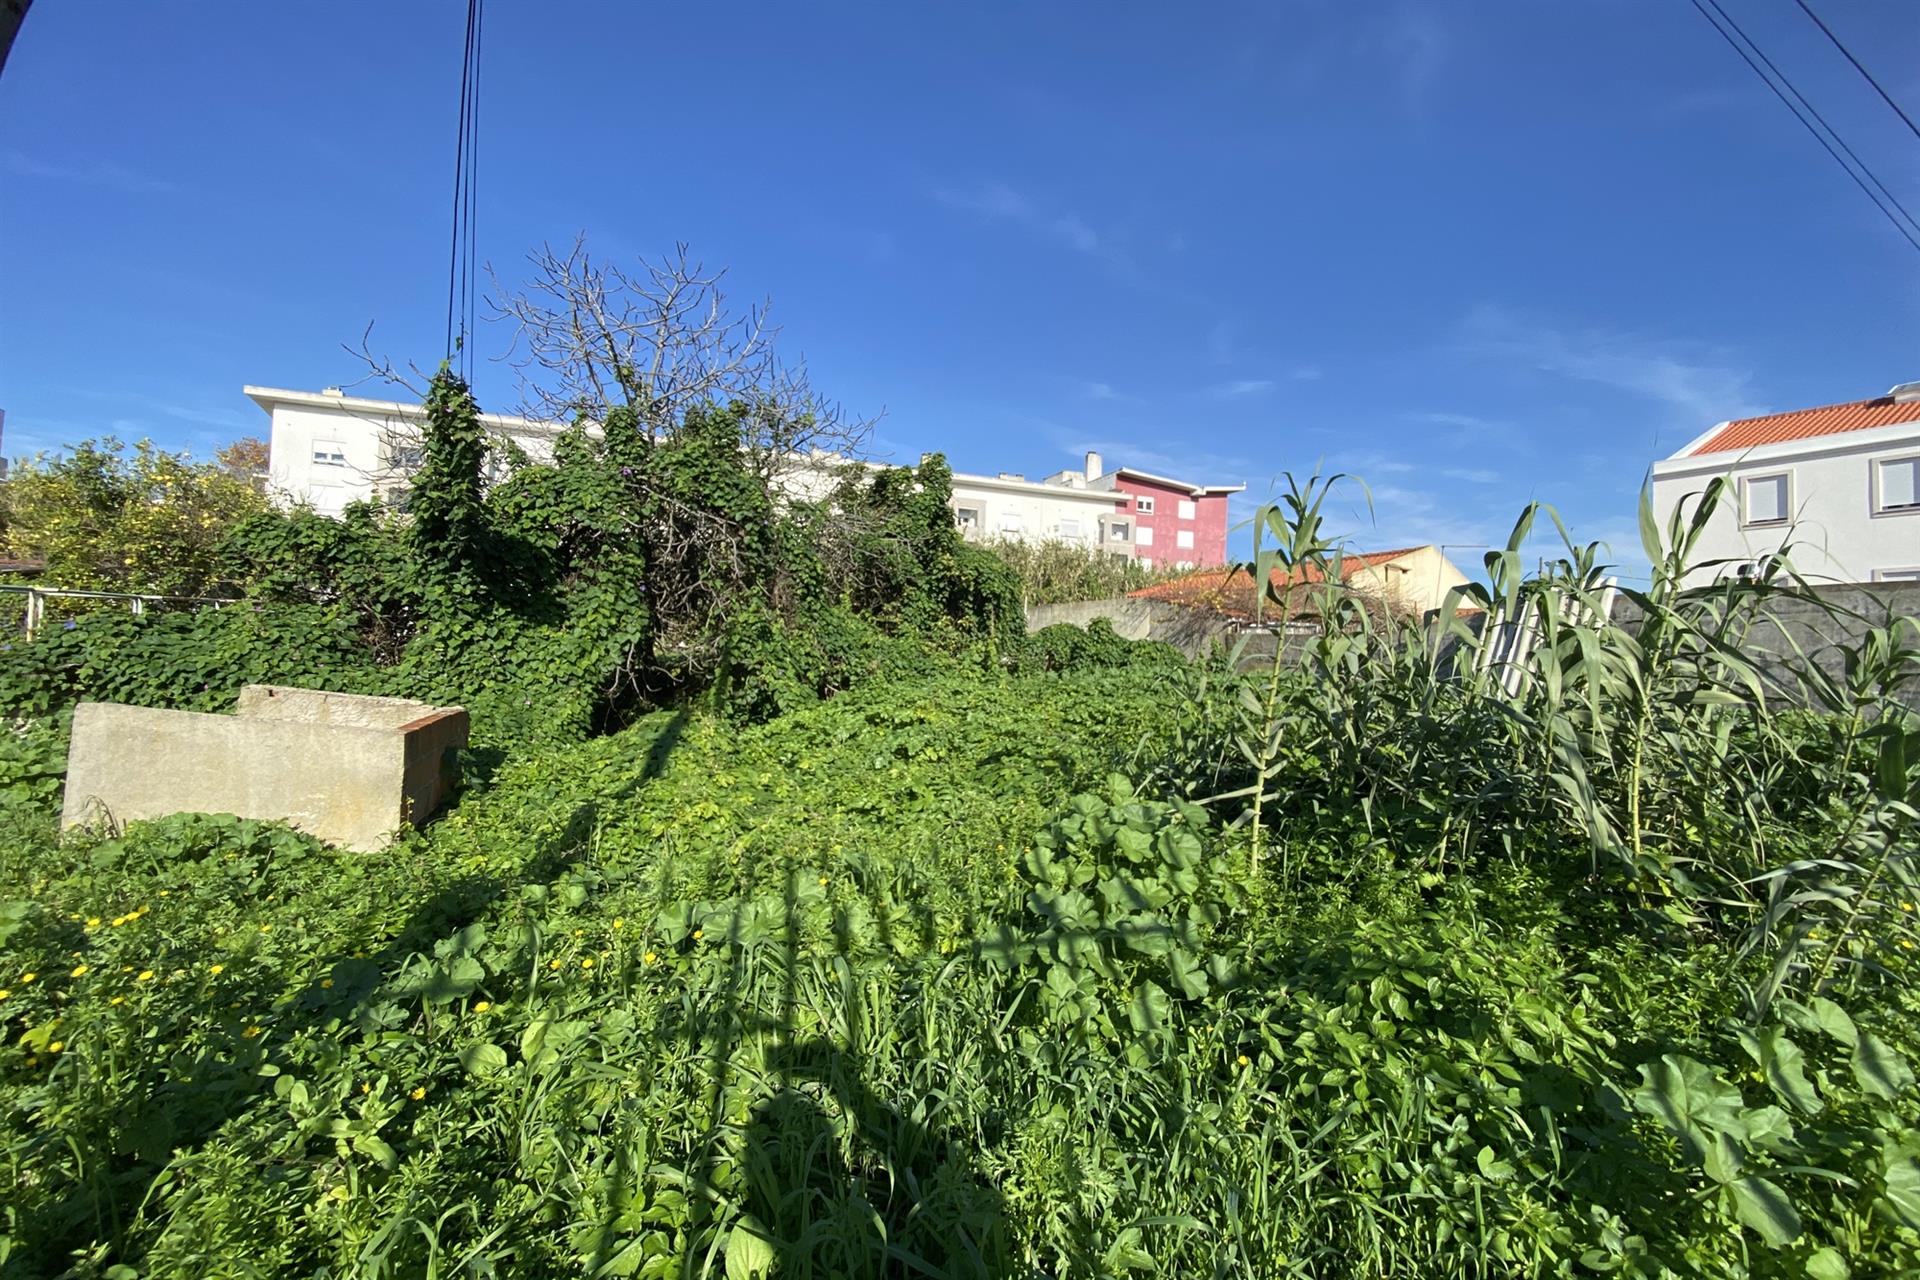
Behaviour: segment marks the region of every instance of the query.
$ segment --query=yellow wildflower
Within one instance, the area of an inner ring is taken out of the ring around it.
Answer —
[[[112,927],[120,927],[127,923],[130,917],[125,915],[121,915],[114,918],[111,922]]]
[[[85,927],[89,929],[96,928],[101,924],[101,918],[97,916],[87,918],[85,922]]]
[[[479,1000],[471,1007],[475,1013],[485,1013],[492,1007],[490,1002],[486,1000]]]
[[[117,1006],[125,1002],[125,997],[121,996],[115,996],[111,998],[109,1002],[111,1006]]]
[[[23,985],[30,984],[36,980],[38,976],[36,972],[28,972],[21,975],[20,982]]]
[[[818,880],[819,885],[823,887],[827,886],[829,883],[829,879],[827,876],[821,875]]]
[[[11,994],[11,989],[0,989],[0,1002],[10,998]]]
[[[562,961],[558,958],[554,958],[549,963],[550,970],[557,970],[561,967]]]
[[[334,985],[334,981],[330,978],[326,978],[321,980],[320,986],[324,989],[331,989]]]
[[[266,934],[272,931],[272,926],[264,924],[259,927],[259,932],[262,934]]]
[[[612,922],[612,928],[618,930],[624,928],[624,919],[620,917],[616,917]]]
[[[1241,1067],[1248,1067],[1251,1063],[1250,1058],[1246,1054],[1242,1054],[1237,1057],[1237,1064]]]
[[[209,974],[216,976],[224,972],[225,965],[217,963],[209,966]]]
[[[594,966],[594,961],[592,957],[582,959],[581,964],[582,969],[591,970]]]
[[[70,976],[76,978],[83,976],[89,971],[89,966],[83,963],[74,967],[70,972]]]
[[[62,1051],[65,1046],[65,1042],[57,1040],[51,1042],[48,1046],[48,1052],[56,1054]]]
[[[369,1082],[363,1081],[360,1087],[360,1091],[362,1094],[366,1094],[370,1092],[371,1086]]]
[[[655,962],[657,958],[657,954],[652,951],[647,951],[643,958],[643,963],[651,964]]]
[[[411,1090],[409,1095],[413,1100],[418,1101],[424,1099],[427,1091],[424,1086],[418,1086]]]
[[[698,941],[702,939],[704,935],[703,929],[695,929],[691,935],[693,940]]]
[[[154,971],[148,969],[140,972],[137,976],[136,981],[144,982],[154,979]]]
[[[262,1032],[262,1028],[256,1025],[250,1025],[244,1030],[243,1034],[244,1038],[250,1039],[258,1037]]]

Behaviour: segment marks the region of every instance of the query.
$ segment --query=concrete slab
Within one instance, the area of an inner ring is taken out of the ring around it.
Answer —
[[[75,710],[61,826],[104,824],[116,829],[127,821],[183,812],[229,813],[248,818],[283,820],[328,842],[364,852],[384,847],[402,827],[424,823],[458,784],[457,752],[467,741],[469,726],[466,710],[410,701],[268,686],[247,686],[232,716],[84,702]]]

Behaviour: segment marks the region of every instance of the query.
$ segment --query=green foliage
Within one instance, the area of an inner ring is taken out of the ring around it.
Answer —
[[[118,439],[83,441],[61,455],[40,454],[19,463],[0,487],[0,523],[9,557],[45,560],[42,582],[48,586],[151,594],[204,595],[225,589],[217,548],[233,526],[266,508],[266,498],[251,479],[218,462],[199,462],[140,441],[129,451]]]
[[[1122,668],[1138,666],[1177,667],[1185,661],[1173,646],[1157,641],[1127,641],[1116,634],[1107,618],[1096,618],[1083,628],[1067,624],[1052,624],[1033,634],[1027,641],[1026,658],[1041,669],[1055,671]]]
[[[1116,598],[1180,575],[1184,570],[1154,569],[1129,555],[1116,555],[1096,547],[1057,541],[1034,542],[1002,539],[986,543],[985,547],[1009,566],[1019,578],[1022,601],[1029,606]]]

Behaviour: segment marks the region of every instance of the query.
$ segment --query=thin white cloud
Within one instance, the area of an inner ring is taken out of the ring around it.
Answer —
[[[1271,379],[1240,379],[1214,385],[1207,390],[1207,394],[1216,398],[1236,398],[1262,394],[1272,390],[1275,384]]]
[[[1515,361],[1550,374],[1604,386],[1668,406],[1703,428],[1721,420],[1757,414],[1765,408],[1754,399],[1751,372],[1732,363],[1727,353],[1695,343],[1660,342],[1602,330],[1570,331],[1548,324],[1529,321],[1502,308],[1483,306],[1470,313],[1463,326],[1463,347],[1477,355]]]
[[[58,163],[45,161],[17,150],[9,149],[0,153],[0,162],[7,171],[18,176],[106,187],[128,193],[146,193],[169,192],[177,190],[177,184],[168,180],[151,177],[108,162]]]
[[[1495,484],[1500,478],[1499,473],[1487,469],[1471,468],[1447,468],[1440,471],[1443,477],[1468,483],[1481,484]]]
[[[1410,112],[1420,113],[1444,64],[1450,57],[1453,41],[1435,8],[1405,0],[1373,27],[1364,41],[1363,54],[1377,57],[1396,79],[1401,97]]]
[[[1319,380],[1323,376],[1323,372],[1318,366],[1308,365],[1300,365],[1290,369],[1287,375],[1290,380],[1303,382]]]
[[[1101,235],[1072,210],[1046,209],[1034,200],[1002,182],[989,182],[971,187],[937,187],[932,194],[941,204],[991,218],[1023,224],[1079,253],[1102,254],[1104,243]]]
[[[1091,381],[1082,384],[1082,393],[1086,398],[1101,401],[1118,401],[1126,398],[1110,384],[1103,381]]]

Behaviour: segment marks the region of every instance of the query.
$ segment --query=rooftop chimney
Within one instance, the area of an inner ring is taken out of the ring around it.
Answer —
[[[1907,402],[1920,401],[1920,381],[1910,381],[1895,385],[1887,394],[1895,402]]]
[[[1089,450],[1085,456],[1085,476],[1088,481],[1096,480],[1103,473],[1102,460],[1101,456],[1098,452]]]

